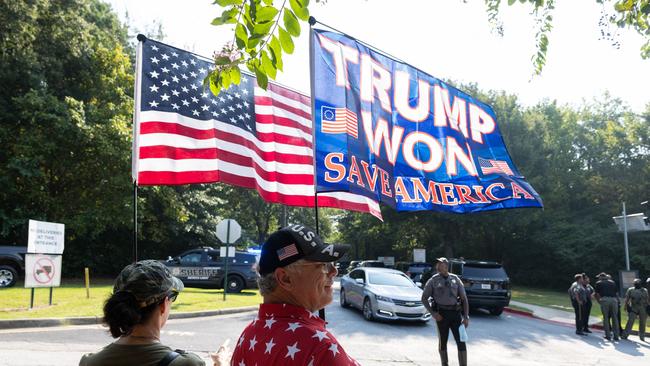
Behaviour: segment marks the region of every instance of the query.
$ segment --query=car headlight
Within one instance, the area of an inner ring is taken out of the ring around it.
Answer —
[[[382,301],[391,303],[394,302],[390,298],[378,295],[375,295],[375,296],[377,300],[378,301]]]

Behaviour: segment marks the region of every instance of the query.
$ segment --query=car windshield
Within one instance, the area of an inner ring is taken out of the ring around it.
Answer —
[[[477,266],[469,265],[465,264],[463,270],[463,277],[478,278],[491,278],[506,279],[507,275],[503,267],[499,266]]]
[[[369,284],[388,286],[411,287],[415,285],[404,276],[396,273],[368,273]]]

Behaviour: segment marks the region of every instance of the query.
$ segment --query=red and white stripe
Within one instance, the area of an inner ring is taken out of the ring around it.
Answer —
[[[291,206],[314,207],[314,187],[313,146],[310,98],[275,84],[270,84],[267,91],[255,87],[255,104],[257,137],[247,130],[216,120],[204,121],[169,112],[143,111],[136,113],[138,133],[135,137],[137,162],[134,166],[138,185],[172,185],[219,182],[254,189],[267,201]],[[381,219],[380,204],[366,197],[345,192],[318,193],[318,205],[370,213]]]

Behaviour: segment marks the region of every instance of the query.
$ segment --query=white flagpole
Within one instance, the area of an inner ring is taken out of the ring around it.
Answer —
[[[132,163],[132,181],[137,184],[139,155],[139,131],[141,99],[141,84],[142,62],[142,50],[143,44],[146,39],[147,38],[140,34],[137,37],[139,41],[137,46],[136,53],[135,75],[134,92],[134,102],[133,125]]]
[[[139,168],[139,131],[141,99],[141,84],[142,62],[142,48],[146,37],[140,34],[137,38],[139,40],[136,51],[135,77],[134,90],[134,102],[133,125],[132,159],[133,202],[133,248],[134,262],[137,262],[138,258],[138,229],[137,206],[137,199],[138,187],[137,183]]]

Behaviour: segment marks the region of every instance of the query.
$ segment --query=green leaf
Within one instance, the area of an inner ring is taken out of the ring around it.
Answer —
[[[274,35],[269,43],[269,50],[270,50],[273,61],[277,69],[281,71],[283,70],[282,53],[282,48],[280,43],[277,37],[275,36]]]
[[[255,73],[255,71],[256,63],[259,62],[257,59],[250,59],[246,64],[246,65],[248,69],[251,73]]]
[[[236,41],[238,48],[243,49],[247,48],[248,40],[248,35],[244,26],[240,23],[238,23],[235,29],[235,33]]]
[[[303,5],[301,3],[299,0],[290,0],[290,4],[291,8],[295,14],[298,18],[304,21],[308,21],[309,19],[309,12],[307,8]]]
[[[268,86],[268,77],[260,67],[256,67],[254,71],[257,79],[257,83],[262,89],[266,90]]]
[[[231,69],[230,68],[226,68],[221,71],[222,89],[228,89],[231,83],[230,71]]]
[[[264,4],[270,6],[273,4],[273,0],[263,0]]]
[[[209,87],[213,95],[217,96],[220,93],[221,87],[220,85],[221,81],[220,73],[213,73],[210,75],[209,82]]]
[[[243,2],[243,0],[216,0],[212,3],[215,4],[217,4],[222,7],[225,7],[233,5],[241,5]]]
[[[260,42],[263,38],[263,35],[257,35],[257,34],[249,38],[248,43],[248,48],[250,49],[254,49]]]
[[[254,26],[253,34],[263,36],[268,34],[274,24],[274,22],[268,22],[264,23],[259,23]]]
[[[277,70],[272,61],[268,56],[267,52],[266,51],[262,51],[261,56],[262,67],[265,72],[271,79],[275,79],[277,72]]]
[[[264,7],[263,7],[257,11],[257,19],[256,17],[257,22],[262,23],[269,22],[273,20],[275,18],[279,11],[275,8],[272,6],[266,6]]]
[[[214,18],[211,23],[213,25],[218,26],[226,24],[226,20],[221,17],[217,17],[219,18]]]
[[[508,0],[508,5],[511,6],[517,1],[515,0]]]
[[[235,66],[230,71],[230,78],[233,84],[239,85],[239,84],[241,80],[241,73],[239,67]]]
[[[231,61],[229,57],[227,56],[219,56],[215,58],[215,64],[218,65],[226,65],[231,63]]]
[[[236,19],[239,12],[237,8],[230,8],[232,9],[225,10],[220,17],[216,18],[212,21],[212,25],[217,25],[217,26],[225,24],[232,24],[236,23]]]
[[[297,38],[300,34],[300,25],[294,13],[289,9],[285,8],[283,18],[285,27],[289,34]]]
[[[282,47],[287,54],[292,54],[294,50],[294,44],[291,35],[281,27],[277,27],[279,28],[279,37]]]

